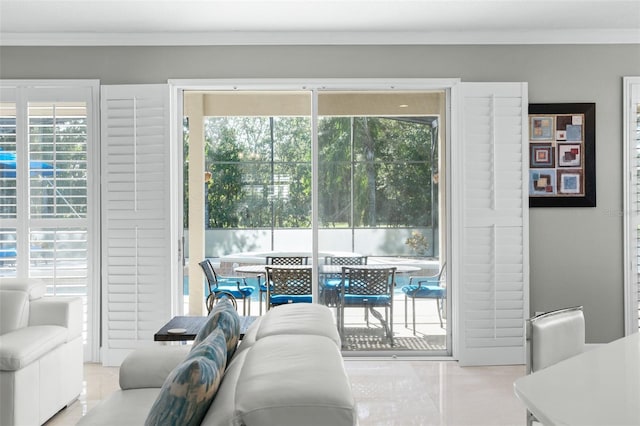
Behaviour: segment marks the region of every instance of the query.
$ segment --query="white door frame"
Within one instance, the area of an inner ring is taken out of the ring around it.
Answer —
[[[171,176],[181,176],[182,164],[182,104],[183,92],[189,90],[232,91],[250,90],[261,91],[267,90],[308,91],[312,93],[312,112],[317,111],[317,93],[326,90],[387,90],[413,90],[417,91],[434,90],[447,90],[447,114],[451,113],[451,90],[460,83],[460,78],[438,79],[367,79],[363,79],[203,79],[177,79],[168,81],[171,93],[172,141],[171,145],[172,155]],[[172,205],[175,209],[172,220],[172,237],[174,241],[183,242],[182,193],[182,179],[172,179]],[[456,345],[452,338],[455,334],[457,321],[454,316],[456,311],[456,286],[452,286],[452,297],[447,298],[447,312],[452,312],[447,331],[447,348],[454,358]],[[313,241],[312,255],[318,256],[318,243],[317,238],[318,227],[317,214],[312,217],[312,234],[316,236]],[[447,118],[446,169],[450,174],[449,146],[452,135],[451,119]],[[182,272],[183,252],[177,256],[180,263],[171,282],[182,283]],[[446,200],[447,228],[446,238],[450,240],[450,199],[448,195]],[[313,131],[312,147],[317,145],[317,132]],[[313,163],[317,164],[317,148],[312,151]],[[450,244],[446,244],[447,250],[447,258],[450,258]],[[451,179],[447,179],[447,193],[449,194]],[[175,306],[175,312],[182,312],[182,306]],[[173,291],[182,291],[182,285]],[[317,203],[317,198],[313,198],[312,203]]]

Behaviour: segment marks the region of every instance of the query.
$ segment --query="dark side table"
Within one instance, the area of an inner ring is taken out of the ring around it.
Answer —
[[[158,331],[154,335],[154,341],[185,341],[194,340],[199,331],[206,321],[208,317],[204,316],[177,316],[173,318]],[[256,316],[240,316],[240,339],[242,339],[248,328],[258,317]],[[185,329],[185,333],[170,333],[168,332],[173,329]]]

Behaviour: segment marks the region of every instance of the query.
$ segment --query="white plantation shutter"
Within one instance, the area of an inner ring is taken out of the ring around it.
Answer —
[[[36,278],[46,283],[48,295],[77,296],[83,300],[84,317],[83,322],[84,359],[88,361],[98,360],[99,320],[99,240],[98,141],[98,80],[0,80],[0,154],[4,163],[0,175],[0,277]]]
[[[625,335],[638,332],[640,324],[640,160],[640,77],[624,77],[624,116],[625,122],[624,177],[625,207],[623,216],[625,241],[624,251],[625,261],[624,276],[625,282]]]
[[[103,86],[101,95],[102,129],[102,215],[103,261],[102,270],[103,310],[102,360],[104,365],[119,365],[124,357],[134,348],[153,344],[153,335],[171,316],[170,263],[169,164],[169,90],[167,85],[128,85],[124,86]]]
[[[457,228],[452,251],[455,278],[453,284],[458,290],[458,360],[464,365],[520,364],[524,362],[524,321],[528,314],[528,188],[527,116],[528,112],[527,87],[525,83],[464,83],[460,90],[460,132],[459,145],[452,150],[454,180],[458,179],[458,194],[454,194],[452,208],[456,212]]]
[[[632,89],[631,111],[628,112],[631,118],[630,133],[630,141],[634,153],[633,158],[634,162],[633,175],[633,192],[634,202],[630,209],[625,209],[625,211],[630,211],[630,217],[632,225],[632,230],[631,234],[633,239],[634,257],[632,263],[634,269],[632,290],[635,300],[630,311],[632,319],[631,326],[626,334],[636,333],[640,324],[640,235],[640,162],[638,161],[640,158],[640,78],[638,78]]]

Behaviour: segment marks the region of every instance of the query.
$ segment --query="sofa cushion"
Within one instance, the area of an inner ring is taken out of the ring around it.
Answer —
[[[256,336],[257,340],[271,335],[288,334],[302,334],[321,335],[331,338],[339,347],[341,343],[331,310],[325,306],[318,304],[312,304],[303,303],[283,305],[273,308],[261,323]]]
[[[190,352],[186,359],[167,377],[156,400],[153,405],[145,422],[146,426],[157,425],[200,425],[217,391],[223,376],[227,357],[227,348],[225,335],[221,329],[216,329],[209,336]]]
[[[238,353],[228,367],[222,387],[203,423],[206,426],[239,425],[253,426],[324,425],[356,425],[357,414],[349,380],[345,370],[340,350],[329,337],[314,335],[280,335],[260,339],[249,349]]]
[[[26,327],[1,335],[0,336],[0,370],[7,371],[16,371],[30,364],[55,348],[63,344],[67,341],[68,330],[63,327],[52,325],[42,325]]]
[[[91,409],[77,424],[79,426],[103,426],[126,425],[143,425],[151,407],[160,392],[160,388],[146,388],[142,389],[117,390],[97,406]]]
[[[202,423],[202,426],[223,426],[234,425],[233,420],[236,416],[235,403],[238,378],[241,373],[247,354],[251,351],[247,351],[237,352],[232,360],[229,362],[224,374],[224,378],[216,395]]]
[[[0,292],[0,335],[28,326],[29,312],[29,301],[27,291],[2,289]]]
[[[300,303],[296,304],[287,304],[271,308],[266,314],[256,320],[247,331],[237,351],[242,351],[250,347],[258,340],[270,336],[286,334],[315,335],[328,337],[335,343],[337,347],[341,347],[341,340],[331,310],[327,307],[319,304]]]
[[[238,344],[240,332],[240,318],[232,303],[228,299],[224,298],[219,301],[213,308],[209,315],[207,320],[194,339],[192,351],[215,330],[219,329],[223,332],[226,340],[227,354],[227,359],[231,359],[235,351]]]

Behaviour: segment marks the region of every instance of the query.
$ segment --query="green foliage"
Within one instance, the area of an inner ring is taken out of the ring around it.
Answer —
[[[386,118],[357,117],[324,119],[320,123],[320,218],[324,226],[338,226],[342,223],[357,227],[396,226],[423,226],[429,224],[431,219],[431,166],[437,166],[437,157],[431,158],[431,126],[425,123]],[[350,194],[352,187],[351,173],[353,173],[353,218],[351,214]]]
[[[428,238],[422,233],[417,231],[413,231],[411,237],[407,238],[405,242],[409,247],[419,255],[426,255],[430,246]]]
[[[239,226],[238,206],[243,197],[242,175],[239,165],[241,154],[240,149],[236,143],[235,130],[230,128],[222,128],[217,143],[205,144],[205,158],[221,159],[214,162],[207,168],[213,176],[207,184],[207,201],[209,215],[207,219],[210,228],[235,228]]]
[[[186,116],[183,121],[183,162],[184,160],[183,169],[183,225],[184,229],[188,229],[189,207],[188,198],[189,200],[189,178],[188,180],[189,172],[189,154],[188,156],[189,148],[189,121]]]
[[[432,170],[437,171],[437,158],[433,153],[431,127],[426,120],[373,117],[323,117],[319,123],[319,216],[322,227],[374,227],[429,226],[431,221],[432,191]],[[310,119],[305,117],[215,117],[205,121],[205,143],[206,169],[213,175],[207,186],[207,225],[213,228],[305,228],[311,225],[311,134]],[[188,151],[188,133],[185,126],[185,159]],[[188,197],[187,178],[185,173],[185,197]]]

